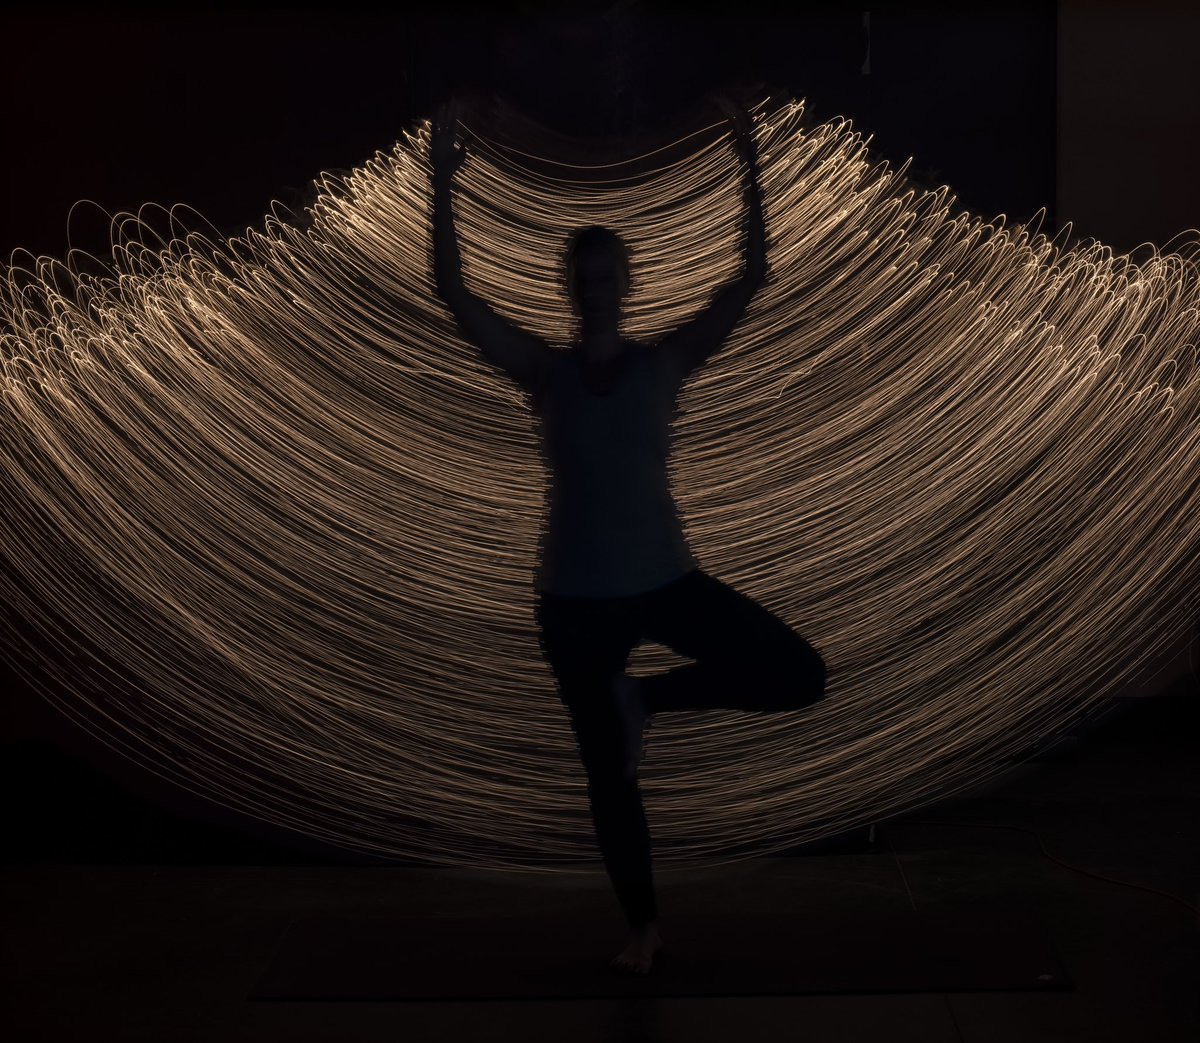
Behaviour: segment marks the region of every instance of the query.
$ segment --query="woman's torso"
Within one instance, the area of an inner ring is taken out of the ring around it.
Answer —
[[[540,444],[551,476],[547,525],[543,535],[537,583],[538,589],[573,596],[623,596],[658,587],[697,566],[684,537],[679,514],[670,490],[667,465],[677,384],[656,361],[653,347],[629,341],[622,354],[609,363],[590,364],[577,349],[558,350],[534,402],[540,421]]]

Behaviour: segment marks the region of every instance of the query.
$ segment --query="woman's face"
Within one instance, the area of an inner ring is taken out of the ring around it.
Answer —
[[[624,292],[624,283],[618,262],[609,251],[578,251],[574,261],[575,298],[584,327],[602,328],[616,325],[619,319],[621,303]]]

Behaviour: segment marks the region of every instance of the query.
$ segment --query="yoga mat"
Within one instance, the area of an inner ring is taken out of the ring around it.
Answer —
[[[542,917],[431,918],[414,915],[368,919],[326,917],[297,919],[284,931],[275,956],[248,995],[251,1000],[369,1000],[448,1001],[581,998],[620,995],[707,996],[1070,990],[1075,987],[1043,926],[1030,909],[970,907],[961,909],[867,911],[848,917],[843,909],[799,916],[776,915],[756,920],[708,914],[671,922],[662,929],[665,944],[648,976],[626,975],[608,966],[625,941],[622,924],[602,928],[550,911]]]

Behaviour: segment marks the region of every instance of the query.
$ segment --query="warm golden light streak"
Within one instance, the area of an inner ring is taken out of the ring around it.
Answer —
[[[581,764],[534,627],[532,582],[547,485],[527,396],[462,339],[432,286],[426,124],[345,178],[325,177],[307,229],[272,213],[260,229],[221,243],[196,234],[165,244],[121,242],[111,276],[74,274],[49,257],[10,267],[0,285],[4,503],[2,601],[56,645],[62,619],[126,668],[119,692],[75,681],[58,706],[126,755],[227,806],[357,850],[444,863],[532,868],[597,860]],[[862,137],[844,120],[805,128],[801,102],[757,107],[757,126],[771,276],[733,336],[681,392],[670,475],[690,544],[705,569],[776,612],[818,648],[830,668],[827,699],[800,714],[661,714],[651,731],[641,780],[659,869],[685,856],[735,860],[839,832],[982,782],[1031,745],[1129,686],[1186,631],[1200,543],[1199,272],[1194,238],[1137,262],[1095,242],[1071,249],[1003,218],[954,217],[950,190],[922,191],[868,156]],[[680,149],[590,169],[478,135],[456,183],[457,224],[468,285],[505,315],[563,348],[573,334],[561,267],[568,232],[594,222],[616,228],[632,245],[633,279],[624,332],[651,341],[693,314],[738,270],[739,170],[728,135],[715,125]],[[665,669],[677,658],[649,645],[634,651],[631,673]]]

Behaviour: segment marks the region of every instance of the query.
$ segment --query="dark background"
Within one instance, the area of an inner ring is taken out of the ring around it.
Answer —
[[[273,198],[299,209],[320,170],[353,168],[393,142],[454,88],[492,89],[549,126],[578,135],[608,138],[664,130],[709,89],[734,81],[759,80],[807,99],[811,120],[845,116],[872,138],[872,152],[896,165],[913,156],[912,176],[927,188],[947,183],[965,208],[1024,222],[1045,207],[1044,231],[1055,232],[1070,219],[1078,236],[1094,236],[1123,251],[1200,225],[1193,183],[1200,152],[1200,91],[1192,46],[1200,20],[1189,5],[1073,3],[730,5],[735,15],[709,5],[508,3],[376,9],[360,6],[171,14],[153,10],[10,9],[0,17],[0,59],[7,99],[0,259],[18,248],[65,258],[68,246],[107,256],[110,214],[152,203],[190,205],[226,235],[260,223]],[[19,858],[167,862],[321,860],[315,844],[243,820],[170,787],[95,742],[11,676],[3,707],[5,782],[17,808],[8,829]],[[1162,676],[1164,687],[1188,677],[1187,649]]]
[[[396,13],[353,8],[185,14],[152,12],[8,15],[4,58],[9,97],[21,97],[6,127],[17,160],[5,165],[11,204],[0,227],[0,248],[64,255],[71,204],[88,198],[107,211],[134,210],[147,201],[190,204],[229,234],[260,221],[273,197],[293,205],[319,170],[356,167],[379,149],[390,150],[401,131],[455,87],[493,88],[551,127],[582,135],[618,135],[670,125],[677,112],[715,86],[741,77],[761,80],[807,98],[817,121],[842,114],[875,138],[876,151],[898,162],[913,154],[918,174],[937,184],[948,182],[972,209],[1026,216],[1055,202],[1055,5],[1049,2],[917,12],[852,4],[735,5],[736,15],[702,4],[642,3],[439,5],[437,14],[399,5]],[[108,245],[107,218],[75,211],[71,244]]]

